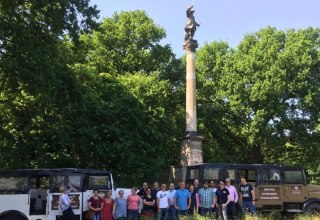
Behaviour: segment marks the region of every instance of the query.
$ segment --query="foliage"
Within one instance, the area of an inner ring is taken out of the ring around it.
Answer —
[[[65,143],[70,142],[68,135],[70,128],[68,121],[63,115],[68,112],[79,95],[75,78],[68,66],[69,61],[68,56],[71,52],[61,43],[61,37],[67,33],[75,40],[80,31],[89,31],[95,25],[94,20],[97,16],[97,11],[94,7],[90,7],[88,0],[75,1],[71,0],[63,1],[13,1],[0,1],[0,110],[0,118],[1,128],[0,137],[1,167],[5,168],[51,166],[56,164],[51,162],[60,154],[64,152]],[[77,21],[79,16],[83,17],[81,21]]]
[[[240,44],[236,50],[229,49],[225,43],[213,43],[200,49],[198,53],[199,95],[201,122],[202,131],[210,138],[206,146],[207,151],[214,153],[213,158],[206,158],[209,160],[228,161],[250,163],[282,163],[296,165],[303,165],[314,170],[318,169],[317,159],[319,152],[318,144],[320,136],[317,128],[319,124],[319,70],[319,30],[310,28],[303,30],[278,31],[274,28],[268,27],[254,34],[248,34]]]
[[[159,43],[166,35],[164,29],[154,24],[153,20],[143,11],[119,12],[97,24],[95,20],[98,16],[97,8],[89,5],[89,0],[41,1],[0,1],[0,164],[2,168],[73,167],[89,167],[103,169],[113,169],[123,184],[132,185],[144,180],[153,181],[172,165],[178,165],[180,155],[179,138],[184,134],[185,72],[184,58],[177,59],[169,46]],[[318,161],[319,154],[320,128],[319,118],[320,106],[319,74],[320,66],[319,46],[320,42],[319,29],[290,30],[281,31],[268,27],[245,37],[236,49],[231,49],[227,42],[214,42],[205,44],[197,53],[197,73],[199,132],[206,137],[204,144],[204,162],[283,163],[306,167],[314,182],[319,181],[316,177],[320,168]]]
[[[181,63],[173,54],[169,45],[162,46],[159,42],[165,35],[164,30],[154,24],[152,20],[143,11],[122,12],[104,20],[95,31],[91,32],[95,25],[94,18],[98,16],[95,7],[89,6],[89,1],[69,1],[60,2],[14,1],[0,2],[0,17],[3,21],[0,30],[1,53],[0,74],[1,81],[0,112],[1,123],[0,142],[0,163],[3,168],[72,167],[111,169],[120,178],[120,184],[133,185],[144,179],[152,181],[159,176],[162,170],[167,170],[170,165],[178,163],[179,147],[177,137],[182,133],[180,124],[183,113],[175,95],[181,91],[177,86],[181,84],[181,77],[166,77],[180,70]]]

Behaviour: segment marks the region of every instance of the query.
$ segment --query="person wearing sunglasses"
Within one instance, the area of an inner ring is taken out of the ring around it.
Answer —
[[[219,210],[219,214],[223,220],[228,220],[227,211],[227,207],[230,201],[230,194],[228,190],[228,189],[225,188],[225,183],[224,181],[220,181],[219,183],[219,187],[216,192],[217,200],[217,205]]]

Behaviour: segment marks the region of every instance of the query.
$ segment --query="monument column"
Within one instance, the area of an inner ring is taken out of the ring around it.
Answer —
[[[187,16],[187,22],[185,28],[185,32],[184,43],[183,47],[186,52],[186,135],[182,138],[181,145],[181,155],[182,175],[182,179],[185,180],[186,174],[186,167],[189,165],[193,165],[203,163],[202,143],[203,137],[198,134],[197,129],[196,88],[196,80],[195,55],[196,49],[198,45],[197,41],[193,39],[194,34],[197,26],[201,26],[195,21],[194,14],[193,5],[188,8],[186,12]]]

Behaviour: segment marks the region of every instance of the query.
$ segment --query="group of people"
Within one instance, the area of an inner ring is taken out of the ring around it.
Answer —
[[[177,215],[182,216],[197,213],[204,216],[208,215],[217,219],[220,217],[224,220],[233,219],[237,219],[237,213],[236,204],[240,201],[243,215],[246,215],[248,210],[254,215],[256,214],[255,201],[255,196],[253,186],[247,182],[245,177],[241,177],[241,182],[239,188],[239,196],[236,187],[231,184],[231,180],[229,178],[219,181],[217,186],[214,181],[204,181],[202,187],[200,185],[199,180],[196,179],[193,184],[186,186],[185,182],[178,182],[178,187],[175,188],[173,183],[171,183],[168,191],[166,188],[166,184],[162,184],[160,189],[158,182],[155,182],[152,190],[147,183],[143,183],[143,187],[137,194],[143,204],[143,208],[141,214],[141,219],[152,219],[163,220],[161,219],[175,220]],[[128,219],[135,219],[138,215],[138,209],[137,207],[135,216],[128,215]],[[131,199],[128,196],[129,204]]]
[[[89,211],[94,213],[92,217],[93,220],[122,220],[126,219],[131,220],[137,220],[140,213],[140,218],[144,220],[176,220],[177,216],[184,216],[197,213],[204,216],[219,218],[219,216],[224,220],[237,219],[236,204],[239,200],[242,206],[242,212],[245,216],[248,208],[252,214],[256,214],[254,189],[251,184],[247,183],[245,177],[241,177],[241,182],[239,188],[239,196],[236,188],[231,183],[229,178],[219,181],[217,187],[214,181],[203,181],[203,187],[200,187],[199,180],[195,180],[193,185],[186,186],[185,182],[179,181],[177,187],[171,182],[169,188],[163,183],[160,188],[158,182],[154,182],[153,187],[151,189],[145,181],[140,192],[136,187],[132,187],[130,195],[124,199],[124,191],[119,189],[118,196],[114,199],[111,198],[111,192],[107,191],[104,197],[100,198],[98,190],[94,190],[93,196],[88,201]],[[70,215],[71,207],[64,204],[72,204],[64,187],[61,199],[61,207],[65,217]],[[73,219],[67,217],[64,219]]]
[[[248,210],[254,215],[256,214],[255,201],[255,197],[254,190],[251,184],[247,183],[246,178],[241,176],[241,182],[239,188],[240,193],[238,196],[238,192],[235,186],[232,186],[230,178],[225,179],[218,182],[218,186],[215,185],[214,181],[207,181],[203,182],[203,187],[198,190],[196,194],[199,198],[198,213],[202,215],[211,215],[215,214],[216,219],[220,216],[224,220],[233,219],[237,219],[237,210],[236,205],[239,199],[242,207],[242,214],[246,215]],[[198,180],[195,180],[195,185],[198,185]]]

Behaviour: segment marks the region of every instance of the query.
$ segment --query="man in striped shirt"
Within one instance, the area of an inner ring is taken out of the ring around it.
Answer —
[[[208,212],[211,218],[212,215],[212,210],[215,206],[216,202],[216,195],[214,191],[210,188],[209,187],[209,183],[208,181],[204,181],[203,188],[199,189],[198,193],[200,201],[200,211],[201,215],[205,216]]]

